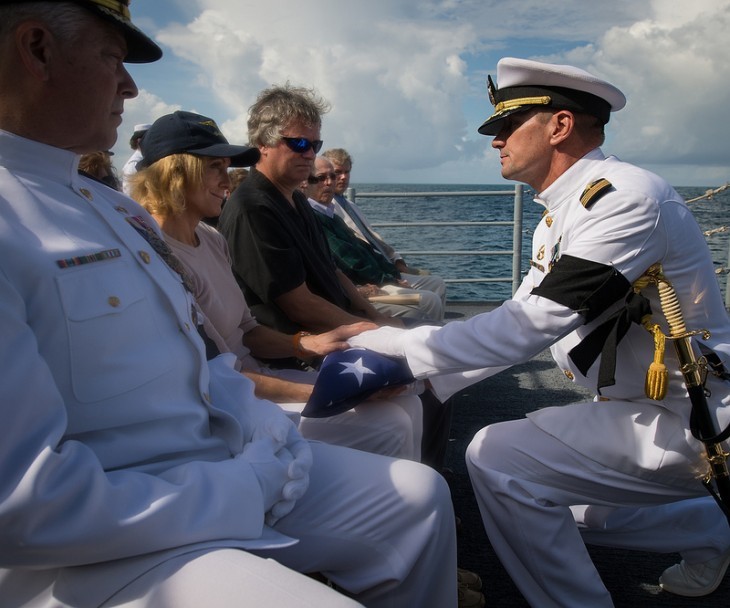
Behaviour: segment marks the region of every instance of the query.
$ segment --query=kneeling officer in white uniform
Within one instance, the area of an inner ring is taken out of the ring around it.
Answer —
[[[708,470],[704,444],[691,433],[691,405],[677,352],[666,335],[680,335],[663,313],[681,312],[686,330],[707,330],[690,339],[698,359],[702,352],[716,362],[706,380],[708,416],[718,432],[730,423],[730,386],[721,367],[730,364],[730,327],[705,239],[680,195],[663,179],[600,151],[610,113],[622,109],[626,98],[616,87],[578,68],[505,57],[498,63],[498,89],[490,82],[490,97],[496,109],[478,131],[495,137],[491,145],[499,152],[503,177],[529,184],[546,210],[533,236],[531,269],[513,298],[491,312],[441,327],[421,327],[408,331],[385,327],[351,338],[350,343],[406,358],[416,378],[429,378],[439,398],[514,364],[524,362],[548,347],[567,378],[594,391],[595,402],[541,409],[524,419],[488,426],[476,434],[467,451],[467,464],[488,536],[504,565],[532,607],[611,607],[612,601],[587,553],[580,531],[589,542],[668,552],[680,551],[684,560],[660,575],[663,588],[682,595],[703,595],[717,588],[730,562],[730,528],[721,509],[709,497],[699,480]],[[651,368],[649,388],[666,383],[666,395],[645,390],[646,369]],[[659,289],[671,289],[670,304],[660,301]],[[718,441],[720,460],[727,446]]]

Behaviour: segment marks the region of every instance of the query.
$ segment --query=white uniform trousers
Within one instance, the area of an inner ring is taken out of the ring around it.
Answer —
[[[578,506],[571,509],[584,541],[588,544],[661,553],[680,553],[682,558],[690,564],[702,563],[718,557],[730,549],[730,527],[716,501],[709,495],[656,506],[636,508],[627,508],[592,506]]]
[[[401,273],[401,278],[405,279],[413,288],[420,290],[427,290],[436,293],[441,299],[443,304],[445,305],[446,284],[442,277],[435,275],[420,275],[405,273]]]
[[[543,431],[527,418],[488,426],[477,433],[467,449],[466,463],[489,540],[504,566],[530,605],[542,608],[597,608],[614,606],[611,598],[589,556],[584,541],[598,544],[636,549],[687,552],[688,557],[715,556],[720,552],[707,544],[709,535],[722,531],[718,546],[728,544],[727,522],[718,506],[713,511],[705,499],[688,500],[706,495],[699,481],[688,479],[685,485],[664,483],[660,471],[653,482],[617,471],[588,458]],[[683,515],[694,509],[710,519],[703,522],[708,531],[699,534],[697,522]],[[598,509],[576,508],[581,505],[599,505]],[[659,506],[682,500],[674,506]],[[638,534],[634,528],[643,526]]]
[[[275,525],[276,530],[300,541],[289,547],[247,552],[226,547],[206,548],[190,547],[127,580],[128,564],[123,560],[74,569],[73,583],[60,571],[27,571],[37,590],[40,577],[48,581],[46,592],[27,598],[26,608],[92,608],[84,599],[91,588],[97,598],[100,586],[109,591],[103,608],[198,608],[205,605],[220,608],[259,608],[270,605],[279,608],[349,608],[360,604],[372,608],[456,608],[457,600],[455,524],[449,488],[444,479],[430,467],[402,459],[394,459],[312,441],[314,463],[310,473],[310,486],[304,497],[297,501],[294,510]],[[320,572],[353,598],[354,602],[299,573]]]

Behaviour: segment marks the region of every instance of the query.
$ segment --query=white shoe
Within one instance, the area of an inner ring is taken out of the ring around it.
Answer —
[[[697,597],[707,595],[715,591],[722,581],[730,563],[730,549],[720,556],[711,560],[696,564],[687,564],[684,560],[666,569],[659,578],[659,583],[662,589],[677,595],[691,597]]]

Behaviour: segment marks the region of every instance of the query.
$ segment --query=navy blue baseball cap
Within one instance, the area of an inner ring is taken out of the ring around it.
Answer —
[[[197,156],[220,157],[230,157],[232,167],[245,167],[254,165],[261,158],[258,148],[229,144],[213,119],[195,113],[184,111],[178,111],[158,118],[147,131],[141,143],[143,158],[136,166],[141,169],[149,166],[155,162],[170,155],[185,153]]]
[[[162,57],[162,51],[158,45],[132,23],[129,8],[129,0],[45,0],[58,2],[73,3],[83,7],[102,19],[110,23],[123,34],[127,43],[128,52],[124,61],[130,63],[147,63],[156,61]],[[25,3],[38,0],[0,0],[0,5],[8,5]]]

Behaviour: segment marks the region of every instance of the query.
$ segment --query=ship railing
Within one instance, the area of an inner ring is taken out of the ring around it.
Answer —
[[[467,226],[471,227],[482,226],[490,227],[497,226],[512,226],[512,250],[400,250],[402,255],[433,256],[512,256],[511,276],[452,277],[443,279],[448,283],[511,283],[512,295],[517,289],[522,279],[523,192],[523,186],[517,183],[513,189],[503,190],[396,192],[359,192],[354,188],[347,188],[346,197],[353,202],[363,198],[392,198],[477,197],[492,197],[510,195],[514,198],[513,221],[425,221],[397,222],[388,221],[372,222],[373,227],[405,227],[410,228],[427,227]]]

